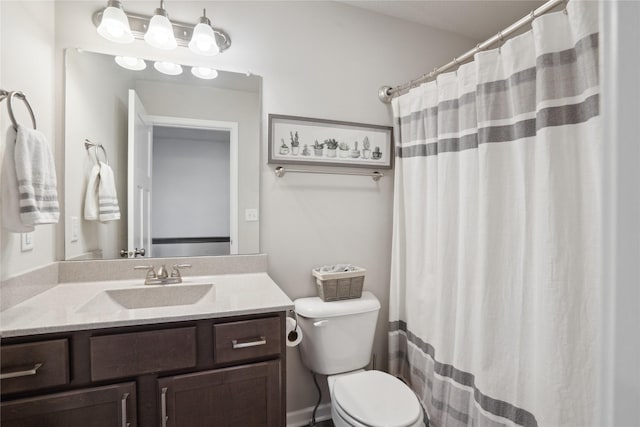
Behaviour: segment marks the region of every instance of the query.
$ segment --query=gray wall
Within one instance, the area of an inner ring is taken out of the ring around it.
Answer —
[[[152,238],[163,237],[175,238],[182,237],[219,237],[230,236],[230,216],[229,133],[185,128],[173,129],[168,133],[158,126],[154,127],[153,147],[152,230]],[[202,244],[162,244],[154,246],[153,256],[190,256],[215,253],[214,248],[220,245]]]
[[[59,183],[62,178],[63,150],[58,146],[55,131],[56,127],[55,104],[56,88],[54,84],[55,28],[55,6],[53,2],[15,2],[1,1],[0,6],[0,88],[8,91],[21,90],[26,94],[37,118],[38,129],[42,131],[51,144],[55,156]],[[0,265],[0,277],[4,279],[49,263],[56,260],[56,246],[57,234],[62,228],[50,224],[36,227],[33,238],[34,250],[27,252],[20,252],[20,234],[8,233],[3,228],[0,234],[0,250],[2,254]],[[7,113],[6,100],[0,106],[0,156],[3,156],[6,139],[6,132],[11,123]],[[20,123],[30,124],[30,119],[26,109],[17,100],[15,111],[16,117]],[[63,201],[63,196],[61,192],[58,197]]]

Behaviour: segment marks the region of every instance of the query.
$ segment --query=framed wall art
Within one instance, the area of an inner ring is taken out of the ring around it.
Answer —
[[[311,118],[269,114],[268,163],[273,164],[300,164],[326,166],[360,167],[374,169],[392,169],[393,155],[393,128],[388,126],[373,125]]]

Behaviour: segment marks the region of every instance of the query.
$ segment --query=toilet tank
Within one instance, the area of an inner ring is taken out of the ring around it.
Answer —
[[[366,366],[370,361],[373,342],[380,303],[374,295],[365,291],[361,298],[330,302],[325,302],[318,297],[302,298],[294,301],[298,322],[303,334],[303,338],[299,346],[303,364],[313,372],[326,375],[331,375],[360,369]]]

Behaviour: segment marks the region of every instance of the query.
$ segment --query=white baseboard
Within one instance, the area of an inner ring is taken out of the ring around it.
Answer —
[[[295,427],[308,426],[311,420],[314,406],[306,408],[300,410],[289,412],[287,414],[287,427]],[[322,421],[331,419],[331,408],[330,403],[326,403],[319,406],[316,412],[316,421]]]

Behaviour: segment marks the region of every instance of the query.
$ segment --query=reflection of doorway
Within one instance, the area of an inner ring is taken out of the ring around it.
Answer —
[[[147,256],[179,256],[225,254],[238,254],[238,223],[237,219],[238,193],[238,123],[148,115],[134,91],[130,91],[129,119],[128,182],[128,256],[136,256],[137,249],[143,249]],[[194,141],[174,141],[173,147],[162,147],[159,163],[155,165],[155,132],[159,132],[168,140],[185,134]],[[214,166],[213,159],[196,157],[206,152],[225,156],[226,162]],[[220,137],[224,142],[200,152],[198,147],[208,138],[211,144]],[[227,174],[223,180],[219,173],[206,175],[215,167],[223,168]],[[227,185],[227,191],[212,192],[215,183],[218,188]],[[223,219],[216,218],[216,213],[224,209]],[[197,219],[197,227],[188,227]],[[202,245],[211,245],[204,253]],[[198,167],[191,163],[187,157],[198,163]],[[212,228],[210,224],[218,224],[217,228]],[[224,231],[219,227],[224,223]],[[214,183],[210,180],[224,181]],[[152,244],[152,237],[157,241]]]
[[[229,129],[210,129],[160,126],[156,125],[153,129],[152,175],[153,179],[151,212],[152,256],[161,257],[207,255],[227,255],[231,253],[230,218],[230,133]]]

